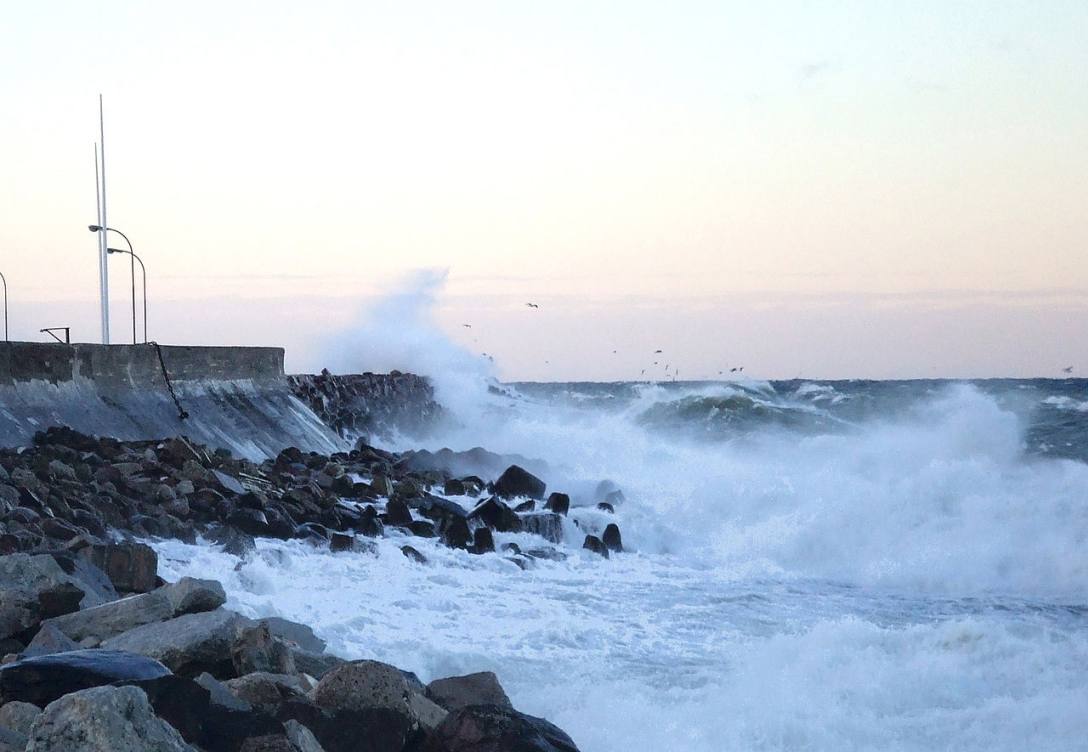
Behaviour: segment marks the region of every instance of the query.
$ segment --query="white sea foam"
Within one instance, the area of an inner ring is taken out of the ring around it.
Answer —
[[[400,554],[398,538],[377,541],[377,555],[331,554],[299,542],[260,542],[259,554],[245,562],[204,547],[159,543],[164,577],[195,574],[223,580],[232,606],[250,615],[278,614],[314,625],[336,654],[385,660],[431,677],[494,669],[519,708],[567,728],[585,752],[644,750],[1071,750],[1088,740],[1088,464],[1026,456],[1021,418],[975,387],[962,384],[917,394],[909,408],[830,431],[793,431],[770,424],[733,441],[683,439],[639,418],[656,405],[675,399],[744,397],[776,410],[784,399],[758,381],[692,388],[645,385],[628,404],[599,411],[585,404],[489,394],[486,362],[453,346],[429,327],[427,309],[439,280],[429,277],[420,291],[403,295],[350,340],[363,358],[342,360],[341,369],[416,368],[434,376],[440,399],[454,408],[461,424],[427,446],[475,447],[545,459],[550,489],[571,491],[581,529],[567,526],[566,562],[543,562],[524,572],[498,554],[476,556],[412,538],[431,563],[419,567]],[[618,480],[627,498],[615,515],[631,552],[605,561],[579,550],[579,537],[614,518],[589,507],[598,480]],[[367,362],[384,346],[390,320],[396,320],[397,341],[411,345],[409,358]],[[806,390],[797,409],[816,410],[827,393]]]

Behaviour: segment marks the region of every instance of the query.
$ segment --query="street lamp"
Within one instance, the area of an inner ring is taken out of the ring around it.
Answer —
[[[133,259],[130,263],[131,269],[132,309],[133,344],[137,344],[136,323],[136,298],[135,275],[135,261],[136,257],[131,242],[125,234],[119,230],[111,227],[105,227],[106,231],[116,233],[124,239],[129,248],[129,252]],[[100,232],[103,228],[99,225],[89,225],[88,229],[93,232]],[[145,324],[145,340],[146,338],[146,322]],[[146,299],[145,301],[145,310],[146,308]]]
[[[140,264],[142,277],[143,311],[143,323],[144,343],[147,344],[147,304],[146,281],[146,268],[141,258],[136,254],[130,250],[111,248],[107,248],[108,253],[116,253],[129,254],[134,260]]]
[[[9,341],[8,332],[8,299],[6,278],[1,271],[0,274],[0,280],[3,284],[4,300],[4,324],[5,342]]]

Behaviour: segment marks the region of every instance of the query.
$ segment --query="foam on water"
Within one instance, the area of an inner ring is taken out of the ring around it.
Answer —
[[[499,554],[474,556],[413,537],[430,562],[420,567],[402,556],[397,537],[376,541],[375,554],[332,554],[300,542],[259,541],[259,554],[244,561],[203,546],[160,542],[162,576],[200,575],[223,580],[231,606],[253,616],[277,614],[311,624],[337,654],[390,661],[428,679],[479,670],[494,670],[520,709],[556,721],[588,752],[643,750],[1088,750],[1088,464],[1026,453],[1024,411],[973,384],[897,386],[895,409],[833,412],[865,401],[847,386],[797,384],[785,395],[763,381],[693,385],[616,385],[562,399],[544,390],[489,389],[488,369],[429,329],[411,294],[386,311],[398,321],[397,341],[414,343],[413,362],[382,362],[387,367],[417,367],[434,376],[438,393],[460,421],[426,447],[464,450],[475,446],[545,460],[549,488],[571,492],[575,503],[563,548],[570,557],[522,571]],[[617,480],[627,497],[615,514],[630,552],[605,561],[580,550],[580,536],[614,518],[590,507],[598,480]],[[341,361],[341,371],[361,370],[363,364]],[[697,430],[677,430],[677,415]],[[433,301],[433,279],[421,298]],[[1079,416],[1064,402],[1050,406]],[[364,356],[378,350],[357,342]]]

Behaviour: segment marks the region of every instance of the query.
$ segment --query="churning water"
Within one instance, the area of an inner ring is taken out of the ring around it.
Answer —
[[[375,657],[415,671],[423,678],[493,669],[521,710],[554,720],[587,752],[642,750],[1071,750],[1088,748],[1088,381],[1041,381],[513,385],[446,397],[457,406],[457,423],[425,445],[521,454],[547,461],[549,488],[570,491],[576,505],[567,524],[564,561],[542,561],[524,572],[498,554],[475,556],[412,539],[430,563],[419,567],[400,554],[398,539],[380,540],[375,555],[334,555],[297,542],[260,542],[259,555],[244,562],[206,547],[161,543],[166,576],[199,575],[221,578],[235,608],[252,615],[278,614],[312,624],[345,657]],[[592,507],[594,488],[605,477],[618,483],[627,499],[615,511],[629,552],[605,561],[580,550],[581,538],[614,518]],[[532,545],[528,535],[499,535],[497,541]]]

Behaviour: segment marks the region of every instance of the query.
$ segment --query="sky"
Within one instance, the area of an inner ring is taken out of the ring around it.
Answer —
[[[0,17],[0,269],[9,281],[11,337],[40,341],[44,326],[70,325],[77,341],[99,341],[94,181],[98,94],[105,96],[108,221],[129,236],[148,267],[149,336],[163,343],[284,345],[289,371],[313,371],[333,360],[364,370],[413,367],[412,345],[344,353],[384,297],[409,290],[422,273],[441,282],[428,315],[451,340],[475,353],[488,353],[501,379],[565,380],[657,377],[652,352],[661,348],[682,378],[712,378],[734,366],[764,378],[1057,376],[1065,365],[1088,371],[1088,2],[1066,2],[564,2],[52,2],[8,3]],[[131,339],[130,267],[112,257],[110,274],[113,340]]]

